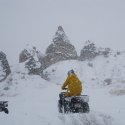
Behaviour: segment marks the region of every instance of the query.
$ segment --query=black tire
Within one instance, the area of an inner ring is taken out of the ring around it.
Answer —
[[[59,113],[63,113],[62,108],[61,100],[58,100],[58,109]]]
[[[71,111],[70,107],[71,109],[70,105],[70,102],[68,101],[64,101],[64,113],[70,113]]]
[[[7,115],[9,112],[10,111],[6,108],[4,108],[4,111]]]
[[[83,103],[82,104],[82,108],[81,112],[84,113],[88,113],[90,111],[89,106],[89,104],[85,102]]]

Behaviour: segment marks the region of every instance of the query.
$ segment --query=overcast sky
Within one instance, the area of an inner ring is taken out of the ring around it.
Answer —
[[[86,40],[91,40],[97,44],[98,46],[111,47],[114,49],[125,50],[125,0],[0,0],[0,49],[6,53],[9,60],[12,63],[17,61],[19,53],[26,45],[28,43],[37,47],[40,51],[44,53],[46,47],[50,44],[58,26],[61,25],[64,29],[65,32],[69,38],[71,42],[76,48],[79,51],[83,45]]]

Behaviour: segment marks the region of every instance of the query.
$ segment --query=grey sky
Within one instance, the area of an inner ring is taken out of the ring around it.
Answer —
[[[79,51],[83,45],[84,41],[88,40],[92,40],[99,46],[110,47],[121,50],[125,50],[125,0],[0,0],[0,50],[4,51],[7,55],[7,56],[11,63],[17,62],[18,56],[20,51],[24,48],[27,43],[34,45],[42,52],[44,53],[45,49],[51,42],[57,28],[61,24],[65,32],[69,38],[72,44],[74,44],[77,50]]]

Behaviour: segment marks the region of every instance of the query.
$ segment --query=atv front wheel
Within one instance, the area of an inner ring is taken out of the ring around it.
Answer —
[[[58,100],[58,109],[59,113],[63,113],[62,107],[61,100]]]
[[[80,112],[84,113],[88,113],[90,111],[88,103],[84,102],[82,105],[82,111]]]

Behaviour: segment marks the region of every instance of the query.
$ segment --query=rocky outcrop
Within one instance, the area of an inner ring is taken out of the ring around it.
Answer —
[[[111,49],[109,48],[101,48],[101,46],[98,50],[98,54],[101,55],[105,56],[103,57],[108,57],[111,52]],[[118,53],[119,55],[119,52]]]
[[[56,32],[52,42],[48,47],[46,50],[45,56],[42,58],[41,63],[41,68],[44,69],[51,65],[52,64],[56,63],[56,62],[64,60],[77,59],[77,53],[74,46],[71,44],[62,27],[60,26],[59,26],[57,31]]]
[[[7,77],[11,72],[10,67],[7,60],[6,55],[7,54],[4,54],[1,50],[0,52],[0,82],[1,82],[7,78]]]
[[[95,44],[88,40],[89,41],[86,41],[84,46],[82,50],[81,51],[80,55],[79,60],[83,61],[86,60],[91,60],[100,55],[103,55],[104,57],[108,57],[108,55],[109,55],[111,51],[110,48],[100,48],[102,47],[98,48],[96,47]]]
[[[27,49],[25,49],[20,53],[19,58],[19,62],[22,63],[24,62],[25,63],[25,67],[28,71],[29,74],[38,75],[40,74],[40,70],[41,64],[39,60],[40,57],[41,59],[40,54],[40,52],[35,48],[37,47],[30,47],[28,44],[26,48]]]
[[[84,46],[82,50],[81,51],[80,56],[80,60],[86,60],[86,59],[90,60],[94,58],[98,55],[97,48],[96,49],[95,44],[88,40],[89,41],[86,41]]]
[[[31,53],[27,51],[29,50],[25,49],[20,53],[19,58],[19,63],[25,62],[27,60],[31,57]]]

